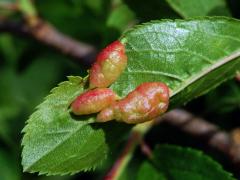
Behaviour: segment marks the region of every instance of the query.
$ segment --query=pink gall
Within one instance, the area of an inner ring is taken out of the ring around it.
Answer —
[[[114,119],[118,121],[122,121],[131,124],[140,123],[151,120],[162,114],[167,110],[169,102],[169,91],[168,87],[164,83],[156,82],[147,82],[149,83],[144,83],[138,86],[135,90],[131,92],[123,99],[116,102],[110,106],[104,109],[98,114],[97,119],[98,122],[104,122],[109,121]]]
[[[71,109],[74,115],[84,115],[89,114],[96,113],[107,107],[113,103],[117,98],[117,96],[111,89],[105,88],[99,88],[91,90],[90,90],[80,95],[75,99],[71,105]]]
[[[115,41],[109,45],[98,54],[96,61],[92,66],[90,70],[90,76],[89,74],[90,83],[90,87],[91,89],[97,87],[107,87],[111,85],[118,78],[125,68],[127,64],[127,57],[125,53],[125,48],[123,44],[119,41]]]

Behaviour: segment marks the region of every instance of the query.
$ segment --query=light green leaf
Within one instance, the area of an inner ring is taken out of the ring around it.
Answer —
[[[166,0],[173,9],[180,15],[185,18],[187,18],[199,16],[211,16],[215,15],[224,16],[230,16],[230,13],[225,0],[210,0],[212,1],[206,0]]]
[[[22,144],[24,145],[22,163],[24,167],[24,171],[40,171],[41,174],[45,173],[50,174],[57,174],[74,173],[80,170],[86,170],[94,167],[102,161],[106,155],[107,150],[104,145],[104,134],[101,129],[94,131],[92,127],[87,125],[87,121],[74,121],[70,114],[68,112],[68,108],[73,99],[79,94],[83,92],[83,88],[84,84],[83,79],[76,77],[70,77],[69,81],[61,83],[59,87],[52,90],[52,94],[48,96],[44,102],[39,106],[37,111],[32,115],[28,121],[28,125],[23,130],[25,133]],[[98,155],[92,154],[97,150],[102,151]]]
[[[130,129],[125,126],[117,124],[119,123],[91,124],[88,123],[94,120],[94,116],[87,116],[78,121],[69,113],[68,108],[75,97],[84,91],[85,80],[79,77],[69,77],[69,81],[63,82],[56,88],[52,90],[50,95],[46,99],[38,108],[36,112],[32,114],[26,126],[23,131],[25,134],[22,142],[23,148],[22,157],[22,163],[25,171],[32,172],[39,172],[39,174],[43,174],[54,175],[73,174],[80,171],[84,171],[92,169],[101,164],[103,160],[105,160],[110,145],[112,145],[116,138],[120,139],[119,134],[122,134]]]
[[[169,20],[156,21],[138,26],[122,35],[121,41],[126,45],[126,51],[128,58],[128,65],[125,71],[115,83],[110,87],[114,90],[121,96],[125,96],[137,86],[143,82],[160,81],[164,82],[171,88],[171,105],[174,106],[184,103],[207,92],[224,81],[234,76],[236,71],[240,69],[240,21],[228,18],[215,17],[211,18],[202,18],[186,20],[177,20],[173,21]]]
[[[222,168],[220,164],[215,161],[208,156],[204,154],[200,151],[189,148],[183,148],[178,146],[172,145],[161,145],[154,150],[153,155],[152,163],[144,162],[138,174],[138,179],[140,179],[144,176],[146,180],[153,176],[160,180],[164,179],[179,180],[203,180],[201,179],[208,180],[232,180],[234,179],[231,174],[227,172]]]

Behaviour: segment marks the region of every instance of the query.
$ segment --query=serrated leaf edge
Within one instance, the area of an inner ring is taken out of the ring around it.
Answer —
[[[48,99],[54,97],[55,94],[54,93],[58,91],[58,89],[65,85],[65,84],[74,83],[75,80],[79,81],[79,83],[86,83],[88,76],[84,78],[83,78],[79,76],[67,76],[68,80],[69,81],[65,81],[61,82],[49,92],[51,93],[45,97],[43,102],[40,104],[35,108],[35,112],[29,117],[25,124],[27,124],[26,125],[21,132],[21,133],[25,134],[24,135],[22,139],[21,145],[23,148],[24,150],[25,142],[25,141],[31,132],[32,131],[28,131],[30,124],[31,120],[35,113],[37,113],[39,109],[47,103]],[[94,170],[103,163],[103,161],[107,158],[107,154],[103,154],[103,156],[104,156],[102,161],[100,161],[96,164],[91,167],[85,168],[75,171],[71,171],[64,173],[55,173],[44,171],[38,171],[30,170],[28,166],[26,169],[22,163],[23,168],[23,172],[36,173],[38,173],[38,175],[44,175],[48,176],[59,175],[63,176],[64,175],[72,175],[77,173],[81,171],[85,172]],[[22,149],[21,157],[23,158],[23,151]],[[85,125],[89,124],[87,123],[87,121]],[[56,145],[56,146],[57,147],[59,144]]]
[[[174,19],[176,20],[169,19],[155,20],[138,25],[124,32],[122,36],[121,36],[119,40],[124,44],[128,43],[127,42],[127,40],[126,36],[131,33],[138,29],[145,28],[145,26],[152,25],[155,23],[168,23],[173,22],[171,23],[178,22],[189,22],[199,20],[212,20],[216,21],[217,20],[227,21],[238,22],[240,25],[240,20],[232,18],[221,16],[210,16],[212,17],[207,16],[203,16],[203,17],[192,18],[186,19]],[[228,56],[226,56],[220,59],[217,63],[213,64],[208,68],[201,71],[192,78],[191,77],[185,80],[183,85],[179,86],[179,88],[175,89],[171,89],[170,94],[170,96],[171,98],[176,95],[184,89],[190,84],[191,84],[200,79],[205,75],[215,70],[225,64],[231,61],[231,60],[235,60],[236,58],[240,57],[240,49],[236,50],[238,51],[233,52]]]

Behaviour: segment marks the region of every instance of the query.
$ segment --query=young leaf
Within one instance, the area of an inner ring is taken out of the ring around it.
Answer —
[[[230,16],[230,13],[225,0],[210,0],[212,1],[204,0],[194,0],[188,1],[190,0],[180,0],[182,1],[176,0],[166,0],[171,7],[180,15],[184,18],[194,17],[199,16],[210,16],[217,15],[226,16]]]
[[[174,106],[185,103],[190,100],[207,92],[218,85],[222,82],[234,76],[236,71],[240,69],[240,21],[234,19],[219,17],[200,18],[187,20],[177,20],[173,21],[169,20],[155,21],[141,25],[127,32],[122,36],[121,41],[126,45],[126,53],[128,57],[128,65],[124,72],[116,82],[110,87],[121,96],[125,96],[134,89],[138,85],[144,82],[158,81],[166,83],[172,91],[170,104]]]
[[[88,124],[93,121],[94,116],[87,116],[78,121],[72,117],[68,110],[70,104],[76,97],[84,91],[85,80],[79,77],[69,77],[69,81],[63,82],[56,88],[52,90],[50,94],[43,103],[39,105],[36,112],[32,114],[26,126],[23,130],[25,134],[22,143],[23,147],[22,158],[22,164],[24,168],[24,171],[33,172],[39,172],[39,174],[57,175],[69,174],[73,174],[81,171],[85,171],[94,168],[104,161],[110,145],[117,139],[115,138],[121,139],[119,135],[130,130],[126,126],[122,126],[118,124],[107,124],[103,125],[95,124]]]
[[[210,156],[205,155],[200,151],[189,148],[183,148],[178,146],[172,145],[162,145],[157,147],[154,151],[153,155],[152,164],[145,162],[142,165],[138,174],[138,179],[140,179],[144,176],[146,180],[153,176],[156,177],[160,177],[156,179],[187,180],[197,179],[212,180],[216,180],[214,179],[223,180],[232,180],[234,179],[231,174],[225,171],[221,166],[221,165],[209,157]]]

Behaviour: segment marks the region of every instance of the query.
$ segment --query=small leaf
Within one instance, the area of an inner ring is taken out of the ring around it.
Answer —
[[[69,81],[63,82],[59,86],[51,91],[51,93],[42,104],[38,106],[37,111],[31,115],[27,125],[23,131],[25,134],[22,143],[23,147],[22,158],[22,164],[24,168],[24,171],[33,172],[38,172],[41,174],[56,175],[71,174],[92,169],[101,164],[103,160],[105,160],[109,147],[115,141],[117,136],[120,140],[119,133],[123,134],[130,129],[117,123],[113,124],[89,124],[94,118],[94,116],[87,116],[78,121],[72,117],[68,110],[68,108],[71,103],[78,95],[84,91],[85,80],[79,77],[69,77]],[[112,138],[110,141],[107,137]]]
[[[190,0],[192,1],[186,0],[180,0],[182,1],[176,0],[166,0],[173,9],[180,15],[185,18],[200,16],[211,16],[215,15],[226,16],[230,16],[230,13],[225,0],[210,0],[212,1],[206,0]]]
[[[157,147],[154,151],[153,155],[152,164],[145,161],[140,169],[138,176],[140,180],[142,176],[145,176],[145,179],[149,179],[149,177],[161,177],[158,179],[186,180],[202,180],[200,179],[209,180],[232,180],[234,179],[231,174],[223,170],[220,164],[215,161],[208,156],[204,154],[200,151],[189,148],[183,148],[178,146],[172,145],[162,145]]]
[[[236,71],[240,69],[240,21],[234,19],[218,17],[211,18],[201,18],[186,20],[177,20],[173,21],[169,20],[155,21],[141,25],[127,32],[122,36],[121,40],[126,46],[126,53],[128,57],[128,65],[124,72],[116,82],[110,87],[114,90],[121,96],[125,96],[141,83],[145,82],[160,81],[166,83],[172,91],[170,104],[173,106],[180,105],[207,92],[221,83],[234,76]]]

